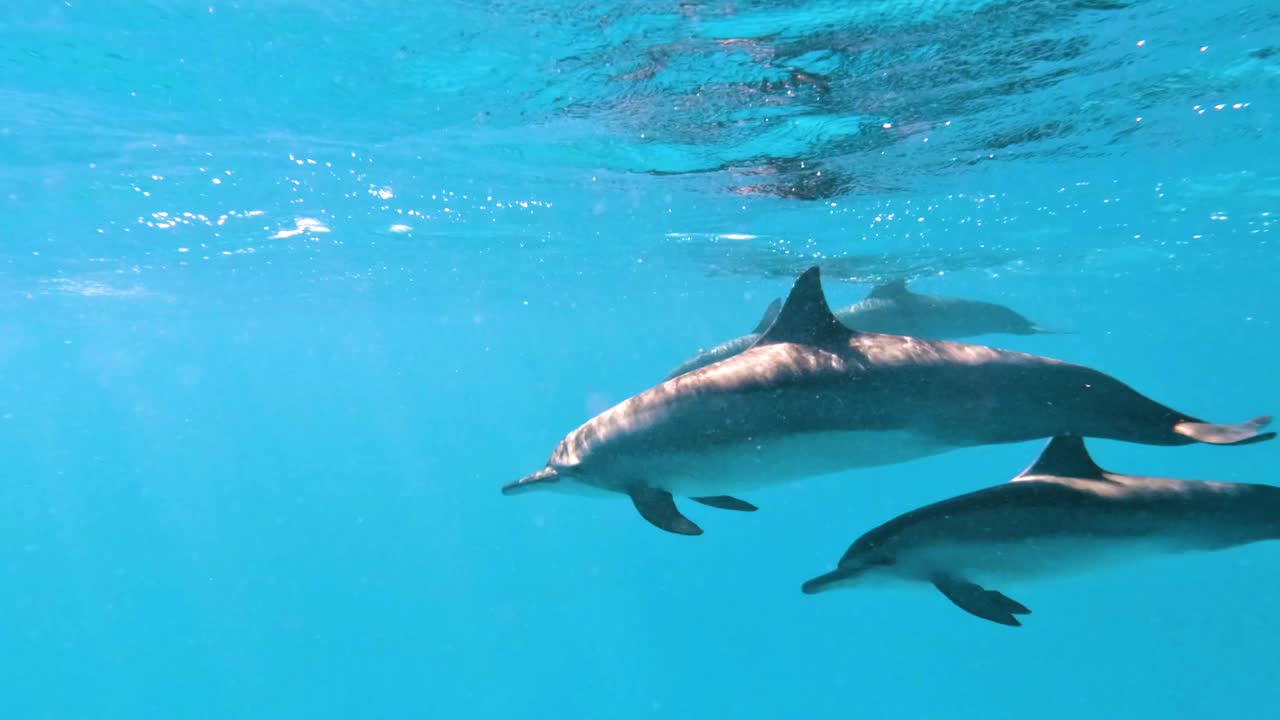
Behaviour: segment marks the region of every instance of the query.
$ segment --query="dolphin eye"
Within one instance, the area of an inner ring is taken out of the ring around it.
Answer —
[[[880,557],[872,560],[869,564],[879,566],[891,566],[896,564],[896,559],[889,557]]]

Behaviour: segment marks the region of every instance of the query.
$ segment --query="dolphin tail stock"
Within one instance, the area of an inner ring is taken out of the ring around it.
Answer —
[[[1269,416],[1260,416],[1245,422],[1233,424],[1219,424],[1195,421],[1186,421],[1178,423],[1173,428],[1174,432],[1198,442],[1219,445],[1246,445],[1270,440],[1276,437],[1276,432],[1261,432],[1273,419]]]

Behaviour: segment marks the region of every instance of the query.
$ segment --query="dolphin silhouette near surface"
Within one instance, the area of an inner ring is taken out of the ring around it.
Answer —
[[[974,345],[851,330],[837,319],[826,304],[816,266],[801,274],[772,324],[750,348],[732,357],[660,383],[598,414],[560,441],[541,470],[502,487],[505,495],[541,490],[625,495],[647,521],[668,532],[695,536],[702,531],[675,507],[675,495],[731,511],[757,509],[736,495],[814,475],[907,461],[961,448],[1074,434],[1156,445],[1241,444],[1270,439],[1275,434],[1260,432],[1268,418],[1232,425],[1212,424],[1158,403],[1108,375],[1089,368],[1044,357]]]
[[[876,285],[862,301],[834,311],[834,315],[844,324],[852,329],[868,332],[901,335],[931,339],[958,339],[994,333],[1022,335],[1060,333],[1038,325],[1010,308],[998,304],[974,300],[919,294],[909,290],[904,279]],[[776,299],[752,333],[732,339],[698,353],[680,364],[667,375],[668,379],[730,357],[750,347],[767,328],[772,313],[776,314]]]
[[[1125,475],[1103,470],[1092,460],[1080,436],[1056,436],[1046,446],[1036,461],[1010,482],[945,500],[905,513],[859,537],[847,550],[836,570],[804,583],[803,592],[811,594],[842,588],[872,587],[885,581],[932,586],[964,611],[997,624],[1016,626],[1030,610],[990,585],[1067,574],[1153,555],[1219,550],[1280,538],[1280,487],[1259,484],[1192,481]]]

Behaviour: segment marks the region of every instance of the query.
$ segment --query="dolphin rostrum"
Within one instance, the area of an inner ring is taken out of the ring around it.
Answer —
[[[749,349],[733,357],[661,383],[606,410],[566,436],[555,449],[543,469],[503,487],[504,495],[539,489],[619,493],[629,496],[642,516],[657,527],[677,534],[696,535],[702,531],[678,511],[672,496],[688,497],[704,504],[731,510],[756,510],[732,494],[805,477],[911,460],[970,446],[1024,441],[1069,433],[1156,445],[1249,443],[1272,438],[1274,433],[1259,433],[1262,420],[1234,425],[1210,424],[1160,404],[1097,370],[1043,357],[974,345],[854,331],[839,323],[826,304],[816,266],[801,274],[772,325]]]
[[[1009,626],[1021,625],[1016,616],[1031,613],[1024,605],[989,587],[996,583],[1079,572],[1095,567],[1153,555],[1218,550],[1280,538],[1280,488],[1269,485],[1183,480],[1124,475],[1103,470],[1092,460],[1081,436],[1063,435],[1052,438],[1036,461],[1010,482],[912,510],[860,536],[845,553],[836,570],[804,583],[803,592],[811,594],[844,587],[868,586],[891,581],[931,585],[960,608],[982,619]]]
[[[863,300],[833,313],[847,327],[867,332],[901,335],[931,339],[957,339],[992,333],[1024,335],[1037,334],[1055,334],[1061,332],[1041,327],[1008,307],[992,303],[965,299],[925,295],[909,291],[904,280],[896,280],[875,286]],[[762,320],[762,325],[749,334],[735,338],[700,352],[679,365],[667,375],[668,379],[730,357],[751,346],[769,325]]]

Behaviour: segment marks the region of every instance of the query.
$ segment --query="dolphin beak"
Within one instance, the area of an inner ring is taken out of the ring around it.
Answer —
[[[1032,334],[1076,334],[1074,331],[1060,330],[1037,325],[1033,325],[1029,328]]]
[[[502,486],[502,495],[512,495],[536,489],[546,484],[559,482],[560,478],[555,469],[546,466],[544,469],[524,477],[514,482]]]
[[[802,586],[802,592],[806,594],[816,594],[831,589],[833,585],[862,573],[862,568],[838,568],[838,569],[805,582]]]

